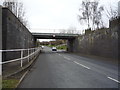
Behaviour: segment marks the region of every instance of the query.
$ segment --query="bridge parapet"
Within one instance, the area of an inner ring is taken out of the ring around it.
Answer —
[[[32,34],[35,38],[42,39],[73,39],[79,36],[79,34],[75,34],[61,33],[32,33]]]

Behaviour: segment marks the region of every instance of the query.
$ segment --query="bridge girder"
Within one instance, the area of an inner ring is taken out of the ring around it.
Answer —
[[[78,34],[71,34],[57,33],[33,33],[31,34],[35,37],[33,38],[42,39],[76,39],[74,38],[78,37]]]

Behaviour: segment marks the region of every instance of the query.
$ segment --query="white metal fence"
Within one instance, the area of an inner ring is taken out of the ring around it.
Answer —
[[[24,49],[20,49],[6,50],[0,50],[1,55],[3,52],[20,52],[20,58],[15,59],[11,60],[4,60],[4,62],[0,62],[0,66],[2,64],[13,63],[11,62],[21,61],[21,67],[23,67],[23,61],[24,59],[28,59],[28,63],[30,59],[30,57],[32,57],[36,56],[37,53],[38,55],[39,51],[40,53],[41,47],[39,47],[35,48]],[[27,56],[24,56],[24,51],[27,51],[28,55],[27,53]],[[30,54],[30,52],[31,52],[31,53]]]
[[[38,55],[41,50],[41,47],[39,47],[35,48],[24,49],[20,49],[6,50],[0,50],[0,90],[2,87],[2,65],[5,64],[11,63],[14,62],[20,61],[20,67],[23,67],[23,60],[28,60],[26,61],[30,62],[30,58],[31,59],[37,55]],[[10,60],[4,60],[2,63],[2,54],[5,52],[20,52],[20,58],[18,58]],[[24,51],[26,51],[27,52],[26,57]]]

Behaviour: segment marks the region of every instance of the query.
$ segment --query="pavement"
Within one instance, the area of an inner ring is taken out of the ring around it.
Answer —
[[[42,52],[37,59],[36,62],[24,79],[21,83],[18,88],[118,88],[120,81],[118,78],[120,78],[120,76],[118,76],[118,64],[110,63],[106,62],[102,60],[101,61],[95,58],[95,59],[81,56],[70,53],[66,53],[65,51],[51,51],[51,48],[45,46]]]

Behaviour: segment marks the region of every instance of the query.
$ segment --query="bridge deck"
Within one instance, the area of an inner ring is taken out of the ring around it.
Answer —
[[[32,33],[32,34],[35,38],[42,39],[74,39],[79,36],[77,35],[79,34],[72,34],[58,33]]]

